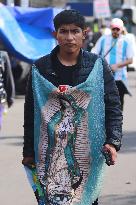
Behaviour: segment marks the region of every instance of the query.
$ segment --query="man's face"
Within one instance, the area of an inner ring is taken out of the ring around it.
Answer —
[[[118,38],[121,32],[122,31],[118,28],[111,28],[113,38]]]
[[[57,30],[59,31],[54,32],[54,35],[57,40],[61,50],[67,53],[73,53],[77,51],[82,47],[83,39],[85,39],[85,29],[84,31],[79,27],[73,24],[65,24],[67,25],[63,25]]]

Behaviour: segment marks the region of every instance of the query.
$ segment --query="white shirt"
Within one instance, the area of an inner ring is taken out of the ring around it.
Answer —
[[[91,52],[94,53],[104,56],[111,47],[114,43],[114,45],[110,52],[105,57],[108,63],[109,64],[111,65],[115,64],[120,63],[130,58],[133,58],[134,53],[133,49],[133,45],[132,45],[129,40],[128,42],[124,35],[120,35],[119,38],[115,39],[111,36],[113,35],[104,35],[100,37],[96,43],[95,47],[93,48]],[[125,66],[120,69],[116,71],[114,76],[115,80],[126,80],[127,78],[127,70],[126,66]],[[116,40],[116,44],[115,42]]]

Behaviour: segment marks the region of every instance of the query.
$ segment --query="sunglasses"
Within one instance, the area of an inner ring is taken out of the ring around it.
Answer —
[[[112,28],[112,31],[120,31],[120,29],[118,28]]]

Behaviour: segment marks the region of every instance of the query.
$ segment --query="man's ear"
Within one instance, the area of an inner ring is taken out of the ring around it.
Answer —
[[[83,32],[83,39],[85,39],[87,35],[87,29],[84,29]]]
[[[57,32],[55,31],[53,31],[52,34],[53,35],[56,40],[57,38]]]

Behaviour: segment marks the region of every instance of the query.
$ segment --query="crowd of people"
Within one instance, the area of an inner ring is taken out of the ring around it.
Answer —
[[[53,34],[58,44],[50,53],[34,62],[30,71],[25,95],[24,114],[24,135],[23,158],[22,163],[24,166],[30,183],[33,189],[38,205],[44,205],[48,204],[53,205],[98,205],[106,164],[110,166],[116,164],[117,152],[120,150],[122,138],[122,130],[124,97],[125,93],[131,95],[127,82],[127,66],[133,62],[133,57],[134,53],[132,45],[123,33],[124,31],[124,25],[122,20],[118,18],[111,19],[110,28],[104,34],[105,28],[104,26],[99,34],[90,39],[88,34],[92,31],[87,30],[85,19],[78,11],[70,9],[61,11],[53,20],[55,29]],[[15,97],[15,87],[10,62],[8,55],[5,51],[0,51],[0,126],[1,128],[2,118],[5,103],[11,108]]]

